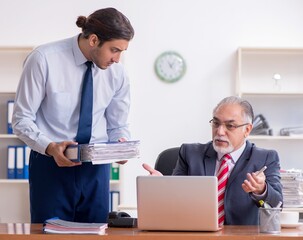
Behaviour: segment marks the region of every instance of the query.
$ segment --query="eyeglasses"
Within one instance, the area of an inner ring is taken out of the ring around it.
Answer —
[[[234,124],[230,123],[222,123],[213,119],[212,119],[208,122],[210,123],[212,128],[216,129],[220,127],[222,125],[224,126],[226,130],[231,131],[232,131],[238,128],[249,124],[250,123],[246,123],[239,125]]]

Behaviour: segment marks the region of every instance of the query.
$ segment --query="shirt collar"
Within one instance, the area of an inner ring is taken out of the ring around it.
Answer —
[[[234,163],[236,163],[238,159],[239,159],[243,152],[246,146],[246,141],[244,141],[243,145],[238,149],[237,150],[230,153],[231,156]],[[219,160],[226,154],[219,153],[218,154],[218,160]]]
[[[77,35],[73,37],[72,41],[72,45],[73,53],[76,65],[80,65],[85,63],[87,60],[86,58],[81,51],[79,47],[78,41],[79,35]]]

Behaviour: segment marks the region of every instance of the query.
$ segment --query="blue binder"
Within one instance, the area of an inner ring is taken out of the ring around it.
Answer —
[[[110,196],[109,201],[110,199],[109,207],[110,211],[117,211],[118,209],[119,204],[120,206],[120,192],[118,191],[110,191]]]
[[[16,168],[16,179],[23,179],[24,177],[24,146],[16,146],[16,166],[15,164]]]
[[[14,106],[14,100],[10,100],[8,101],[7,102],[7,133],[9,134],[13,134],[12,123],[13,110]]]
[[[7,169],[7,178],[10,179],[15,179],[16,174],[15,173],[16,150],[15,146],[8,146],[7,148],[8,152]]]
[[[24,147],[24,179],[28,179],[29,177],[29,172],[28,174],[29,168],[29,159],[31,150],[26,144]]]

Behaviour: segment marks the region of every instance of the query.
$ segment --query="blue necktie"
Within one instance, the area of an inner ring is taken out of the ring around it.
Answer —
[[[81,144],[89,143],[91,136],[92,124],[92,120],[93,98],[93,82],[91,66],[92,66],[92,62],[88,61],[85,64],[87,65],[87,69],[85,73],[83,82],[82,91],[81,101],[80,112],[78,130],[76,138],[76,142],[77,142]]]

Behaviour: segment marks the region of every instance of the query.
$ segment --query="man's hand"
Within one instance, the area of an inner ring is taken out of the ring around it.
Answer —
[[[164,175],[160,172],[156,170],[147,164],[146,163],[142,163],[144,164],[142,165],[144,169],[148,171],[150,174],[150,175],[155,176],[162,176]]]
[[[251,192],[255,194],[259,195],[263,194],[266,188],[266,182],[265,184],[266,177],[263,172],[258,174],[255,172],[253,173],[247,173],[247,179],[242,183],[242,187],[244,191],[248,193]]]
[[[128,160],[121,160],[123,161],[118,161],[117,163],[122,165],[128,162]],[[127,141],[127,139],[122,137],[123,138],[119,138],[118,140],[119,142],[123,142]]]
[[[46,150],[46,154],[47,154],[53,157],[56,163],[59,167],[70,167],[77,166],[83,164],[80,162],[73,162],[66,157],[65,158],[64,152],[69,145],[77,145],[77,143],[72,141],[64,141],[60,143],[57,143],[53,142],[49,144]]]

